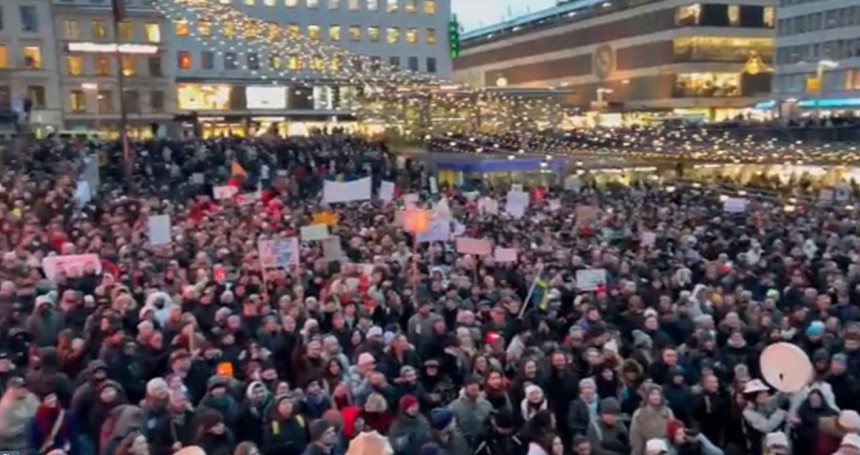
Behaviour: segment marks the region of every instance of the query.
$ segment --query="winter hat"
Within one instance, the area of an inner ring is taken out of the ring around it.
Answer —
[[[591,378],[586,378],[579,381],[579,389],[586,388],[596,389],[596,382]]]
[[[838,354],[834,354],[831,360],[832,362],[839,363],[846,365],[847,363],[847,356],[843,353],[836,353]]]
[[[318,441],[322,436],[325,432],[334,427],[331,423],[323,419],[317,419],[310,423],[309,427],[309,434],[312,441]]]
[[[405,395],[400,399],[399,403],[399,407],[400,411],[405,413],[407,409],[408,409],[417,404],[418,404],[418,399],[413,395]]]
[[[529,402],[536,403],[542,402],[544,397],[542,389],[538,385],[531,384],[525,387],[525,392],[526,398]]]
[[[839,426],[845,429],[852,431],[857,431],[860,427],[860,416],[856,411],[850,410],[844,410],[840,412],[837,422]]]
[[[207,391],[211,391],[217,388],[228,388],[228,382],[226,377],[220,376],[211,376],[207,382]]]
[[[825,326],[823,322],[816,320],[809,324],[806,330],[806,336],[822,336],[824,332]]]
[[[621,408],[620,404],[617,399],[611,397],[607,397],[600,402],[599,410],[601,414],[619,415],[621,412]]]
[[[454,418],[453,413],[449,410],[445,408],[436,408],[431,411],[430,416],[430,424],[432,428],[438,431],[444,430],[450,425]]]

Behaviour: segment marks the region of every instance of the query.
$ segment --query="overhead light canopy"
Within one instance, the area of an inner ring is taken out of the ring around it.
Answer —
[[[107,44],[88,42],[74,42],[66,44],[69,52],[92,53],[114,53],[144,55],[152,55],[158,53],[158,46],[153,45],[133,44],[119,44],[111,43]]]

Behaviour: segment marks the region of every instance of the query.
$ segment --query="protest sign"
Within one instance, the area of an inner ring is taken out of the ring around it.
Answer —
[[[551,199],[549,200],[548,201],[548,206],[549,210],[554,212],[559,210],[561,207],[561,203],[559,199]]]
[[[395,183],[387,181],[382,181],[380,185],[379,194],[379,199],[384,202],[389,202],[393,200],[395,188]]]
[[[525,211],[529,204],[529,194],[522,191],[511,190],[507,194],[505,210],[506,212],[515,218],[521,218],[525,213]]]
[[[647,231],[641,233],[640,239],[640,243],[642,247],[647,247],[652,248],[655,246],[657,235],[653,232]]]
[[[77,182],[75,193],[75,199],[77,203],[78,207],[82,207],[91,201],[92,197],[92,192],[88,181],[82,180]]]
[[[839,202],[843,202],[847,201],[851,199],[851,186],[847,183],[843,182],[836,185],[835,192],[835,200]]]
[[[324,224],[313,224],[315,225],[305,226],[300,229],[300,235],[303,242],[327,239],[329,235],[328,225]]]
[[[285,239],[260,240],[258,243],[260,262],[263,268],[269,268],[286,267],[290,265],[298,265],[300,250],[297,236]]]
[[[492,241],[485,239],[478,239],[466,237],[460,237],[456,239],[456,249],[458,253],[465,254],[470,254],[488,256],[492,254]]]
[[[414,206],[418,203],[419,199],[419,195],[415,193],[410,193],[402,196],[406,208],[409,208]]]
[[[328,203],[343,203],[357,201],[367,200],[371,199],[371,177],[348,182],[339,182],[327,180],[324,182],[323,195],[323,202]]]
[[[579,192],[582,187],[582,183],[580,179],[574,176],[572,176],[565,179],[564,184],[564,189],[570,191]]]
[[[79,255],[49,256],[42,259],[42,267],[45,274],[46,278],[53,281],[59,272],[63,272],[68,276],[78,276],[88,271],[93,271],[97,274],[101,274],[102,270],[102,264],[97,254],[83,254]]]
[[[478,207],[480,212],[488,214],[497,215],[498,213],[498,203],[494,198],[485,197],[480,199],[478,203]]]
[[[430,191],[431,194],[437,194],[438,192],[438,184],[436,178],[431,176],[429,179]]]
[[[224,185],[222,186],[213,186],[213,198],[216,200],[220,200],[229,199],[236,195],[239,189],[229,185]]]
[[[441,220],[451,220],[453,217],[448,203],[447,198],[443,197],[440,201],[438,201],[434,207],[433,212],[433,218]]]
[[[428,229],[425,231],[417,234],[416,240],[420,243],[426,243],[442,241],[448,241],[451,235],[451,222],[445,219],[438,219],[431,222]]]
[[[583,269],[581,270],[577,270],[576,275],[576,288],[582,291],[594,291],[607,283],[606,269]]]
[[[428,230],[430,226],[430,212],[424,209],[413,208],[403,211],[403,226],[405,231],[415,234],[424,232]]]
[[[517,262],[518,256],[518,250],[515,248],[496,248],[494,252],[494,258],[496,262],[501,263],[512,263]]]
[[[331,262],[337,261],[341,260],[344,256],[341,245],[340,237],[334,236],[322,240],[324,257],[326,261]]]
[[[255,192],[240,194],[235,196],[235,200],[238,205],[249,205],[254,204],[262,200],[262,194],[259,190]]]
[[[780,342],[769,345],[762,353],[759,360],[761,373],[766,382],[779,391],[786,393],[793,393],[803,390],[814,377],[814,369],[808,356],[801,348],[789,343]]]
[[[745,211],[747,206],[748,201],[746,199],[738,198],[729,198],[724,201],[723,208],[724,212],[729,213],[741,213]]]
[[[150,245],[161,245],[171,243],[171,221],[169,215],[155,215],[153,216],[149,216],[148,221],[149,234],[148,235]]]
[[[523,185],[521,184],[512,184],[511,189],[511,191],[519,192],[523,192]]]

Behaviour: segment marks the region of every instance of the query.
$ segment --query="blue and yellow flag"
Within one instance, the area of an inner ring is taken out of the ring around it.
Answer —
[[[533,284],[534,288],[533,297],[533,302],[538,305],[541,310],[546,310],[549,305],[549,283],[544,280],[541,276],[537,276]]]

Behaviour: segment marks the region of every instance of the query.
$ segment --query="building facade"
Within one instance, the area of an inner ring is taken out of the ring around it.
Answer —
[[[461,56],[454,62],[455,80],[479,87],[502,85],[532,87],[564,87],[573,91],[567,102],[582,111],[600,111],[606,114],[623,112],[624,119],[640,116],[695,116],[717,121],[743,113],[770,92],[776,16],[775,0],[716,0],[705,3],[694,3],[689,0],[576,0],[503,24],[469,32],[463,36]]]
[[[176,66],[176,91],[178,112],[194,122],[204,136],[228,134],[254,134],[274,130],[281,134],[301,134],[312,128],[333,127],[357,128],[354,115],[356,94],[363,82],[319,74],[317,58],[306,54],[286,54],[276,44],[298,34],[311,43],[308,48],[328,45],[371,57],[374,61],[431,74],[443,79],[450,78],[452,69],[447,32],[451,0],[218,0],[218,5],[229,5],[249,17],[266,20],[266,27],[262,30],[240,29],[240,24],[230,19],[214,23],[208,18],[190,14],[172,22],[169,33],[171,58]],[[213,49],[212,42],[225,43]]]
[[[97,131],[114,138],[118,135],[121,118],[120,107],[120,84],[122,83],[129,136],[135,138],[153,136],[159,128],[171,129],[176,110],[175,65],[170,56],[167,42],[168,22],[146,0],[126,0],[125,17],[115,27],[110,0],[53,0],[53,23],[58,53],[59,85],[65,129],[79,131]]]
[[[860,0],[781,0],[778,14],[774,90],[775,99],[790,112],[796,113],[804,108],[826,108],[860,110],[860,28]]]
[[[30,109],[30,122],[34,131],[40,136],[60,129],[62,125],[61,104],[58,88],[57,58],[50,12],[50,3],[38,0],[5,0],[0,3],[0,111],[11,112],[19,112],[25,109],[25,100],[30,100],[26,107]],[[6,126],[0,127],[7,130],[11,127],[10,122],[3,122]]]

